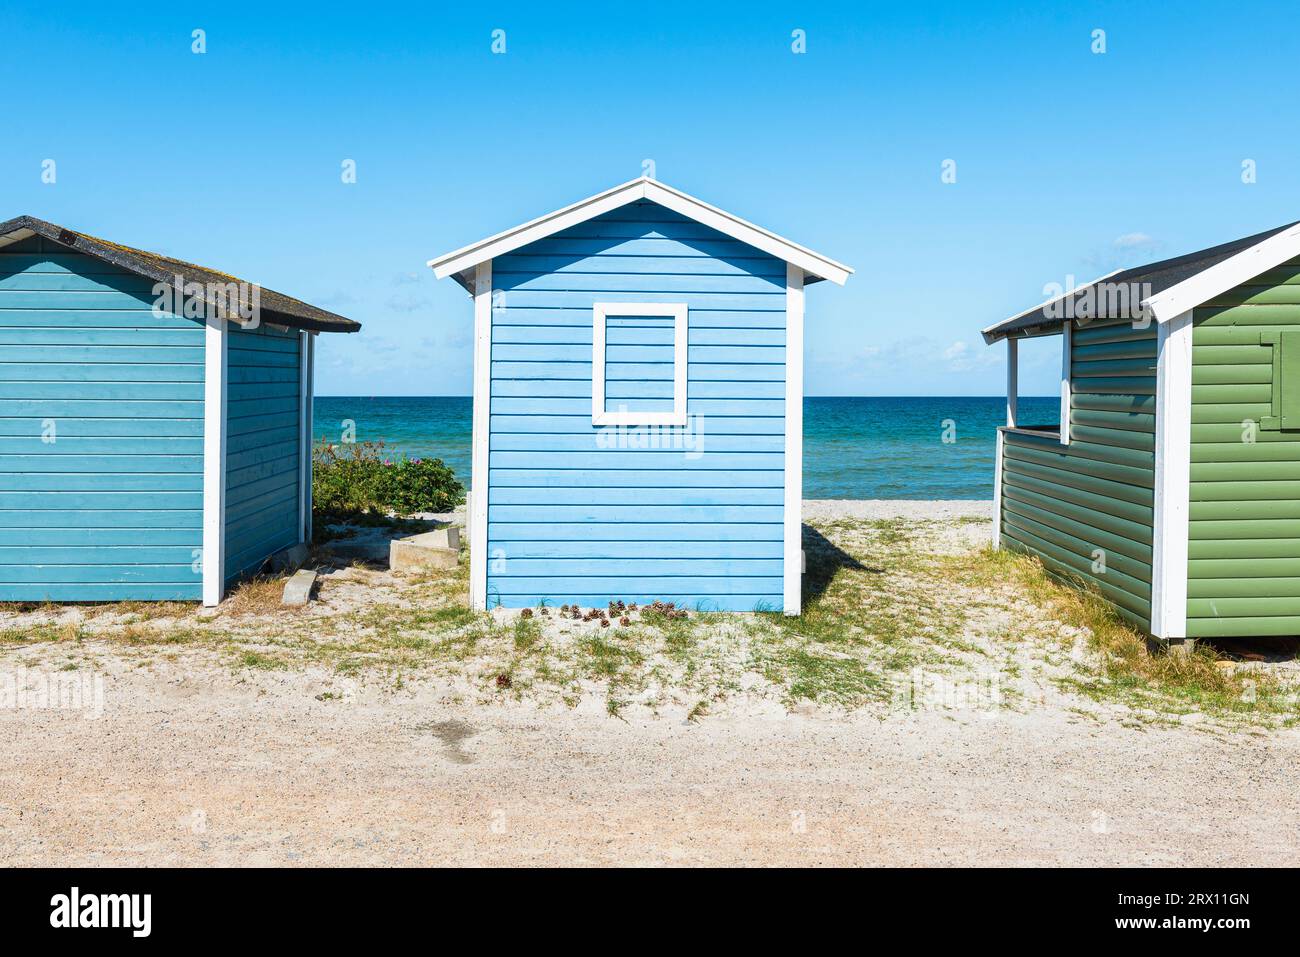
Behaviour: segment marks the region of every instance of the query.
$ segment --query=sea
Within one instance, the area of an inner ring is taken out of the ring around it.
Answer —
[[[1005,422],[1005,397],[872,397],[807,397],[804,401],[804,498],[809,499],[992,499],[995,428]],[[315,439],[336,442],[347,436],[359,441],[383,441],[393,456],[440,458],[469,486],[471,454],[472,404],[470,397],[317,396],[313,405]],[[1018,420],[1027,425],[1053,425],[1058,421],[1059,401],[1056,397],[1019,397]]]

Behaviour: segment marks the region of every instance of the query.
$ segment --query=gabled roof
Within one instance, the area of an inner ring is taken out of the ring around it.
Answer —
[[[842,286],[854,270],[651,178],[644,176],[429,261],[438,279],[451,275],[472,293],[474,266],[638,200],[649,200],[710,227],[722,233],[802,268],[809,282],[826,278]]]
[[[1128,297],[1097,293],[1102,283],[1106,289],[1142,289],[1140,304],[1160,323],[1208,301],[1262,273],[1300,255],[1300,222],[1294,222],[1268,231],[1170,259],[1107,274],[983,330],[984,340],[990,344],[1005,338],[1048,334],[1062,327],[1065,317],[1079,317],[1087,301],[1087,314],[1093,319],[1134,318]]]
[[[250,287],[256,285],[223,273],[173,258],[109,242],[29,216],[20,216],[0,224],[0,248],[37,235],[76,251],[116,265],[127,271],[158,282],[173,283],[178,275],[187,283],[196,283],[203,288],[239,283]],[[258,285],[262,321],[304,330],[328,332],[355,332],[361,328],[359,323]],[[202,296],[211,305],[221,305]]]

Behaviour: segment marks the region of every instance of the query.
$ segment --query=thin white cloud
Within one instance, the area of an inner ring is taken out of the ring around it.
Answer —
[[[1114,240],[1112,245],[1118,249],[1129,249],[1141,247],[1153,247],[1159,245],[1153,237],[1146,233],[1138,231],[1120,235]]]

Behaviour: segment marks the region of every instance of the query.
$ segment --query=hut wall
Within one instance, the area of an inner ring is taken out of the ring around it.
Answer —
[[[1072,334],[1070,444],[1062,446],[1056,436],[1004,430],[1000,531],[1003,544],[1037,555],[1051,571],[1084,579],[1097,587],[1126,618],[1146,629],[1150,624],[1157,331],[1154,322],[1141,329],[1126,321],[1078,325]]]

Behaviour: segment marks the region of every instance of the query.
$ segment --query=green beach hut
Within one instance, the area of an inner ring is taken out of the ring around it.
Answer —
[[[1008,342],[1007,422],[997,433],[994,544],[1035,554],[1053,573],[1075,575],[1096,586],[1123,617],[1172,645],[1200,638],[1300,636],[1300,224],[1293,224],[1183,256],[1109,274],[983,330],[986,343]],[[1017,344],[1021,338],[1061,335],[1060,426],[1023,425],[1017,418]]]

